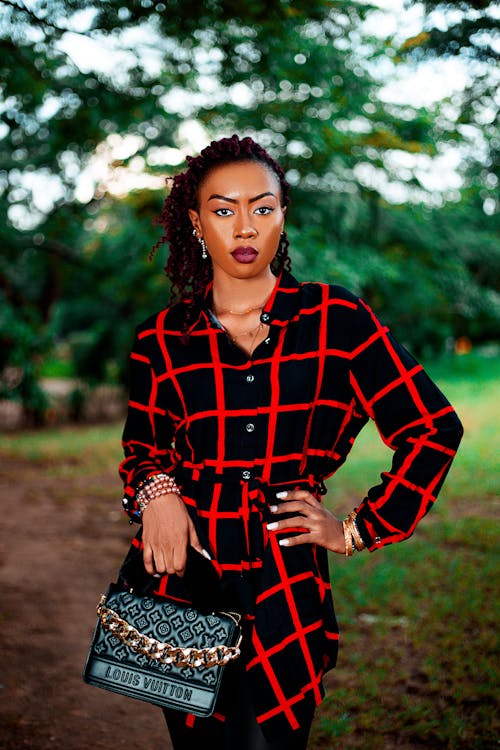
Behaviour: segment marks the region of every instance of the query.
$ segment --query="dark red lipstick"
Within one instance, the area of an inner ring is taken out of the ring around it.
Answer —
[[[239,246],[231,252],[232,257],[238,262],[243,263],[252,263],[256,259],[258,255],[258,251],[254,247],[250,246]]]

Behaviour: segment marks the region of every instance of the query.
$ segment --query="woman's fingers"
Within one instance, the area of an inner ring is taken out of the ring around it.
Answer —
[[[312,520],[303,515],[298,516],[294,516],[286,519],[273,521],[267,524],[267,529],[270,531],[280,531],[286,529],[306,528],[310,530]]]
[[[298,534],[292,537],[283,538],[279,540],[279,545],[282,546],[289,547],[296,546],[307,543],[313,543],[313,539],[312,541],[311,536],[308,532],[307,534]]]
[[[163,573],[182,575],[185,569],[190,530],[188,512],[181,498],[173,493],[153,499],[143,513],[143,539],[144,547],[143,556],[146,569],[150,574]]]
[[[184,575],[187,559],[187,551],[189,544],[201,554],[210,559],[210,555],[202,546],[199,540],[192,520],[183,501],[177,495],[171,494],[153,499],[143,514],[143,541],[144,545],[143,556],[145,568],[149,574],[175,574],[180,576]]]
[[[322,505],[308,492],[299,490],[286,493],[286,499],[281,492],[279,498],[283,501],[277,506],[271,506],[271,511],[276,517],[283,513],[294,513],[299,514],[280,520],[278,519],[267,524],[267,529],[270,531],[296,530],[297,528],[307,530],[307,534],[301,534],[292,538],[301,540],[294,544],[316,541],[311,538],[311,532],[313,532],[321,525],[321,517]]]
[[[267,525],[268,531],[278,533],[305,529],[307,533],[299,533],[292,536],[282,536],[279,540],[280,545],[286,547],[296,546],[307,543],[317,544],[330,550],[341,554],[345,552],[345,542],[342,523],[309,492],[302,490],[297,490],[284,493],[278,493],[277,498],[280,502],[270,507],[271,512],[277,518]],[[290,513],[296,514],[286,519],[279,519],[279,514]]]
[[[318,502],[318,506],[314,506],[305,500],[291,500],[286,502],[282,502],[278,505],[270,507],[272,514],[278,516],[279,514],[290,513],[297,513],[308,516],[318,511],[322,506]]]
[[[158,574],[172,574],[183,575],[185,568],[187,555],[185,546],[181,545],[171,546],[158,544],[144,545],[143,555],[144,565],[147,571],[151,575]]]
[[[156,571],[154,561],[153,551],[150,545],[144,545],[143,553],[143,557],[144,565],[146,570],[150,575],[154,575]]]
[[[189,518],[189,543],[194,549],[205,557],[210,560],[211,556],[207,550],[203,548],[198,538],[194,524],[191,518]]]
[[[145,543],[143,551],[143,558],[145,569],[150,575],[154,575],[158,573],[166,573],[169,566],[163,548],[146,544]]]
[[[173,549],[169,563],[164,571],[158,571],[161,572],[165,572],[169,574],[175,574],[183,577],[187,560],[187,546],[185,545],[176,545]]]
[[[304,490],[295,490],[291,491],[286,491],[280,492],[276,494],[277,499],[282,503],[287,503],[287,504],[291,501],[304,501],[308,504],[314,507],[321,507],[321,503],[308,491]]]

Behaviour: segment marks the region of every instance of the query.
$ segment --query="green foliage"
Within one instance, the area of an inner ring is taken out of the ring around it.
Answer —
[[[22,402],[28,413],[37,423],[46,406],[46,399],[38,383],[41,358],[50,347],[50,338],[40,324],[37,310],[31,306],[25,309],[22,319],[17,315],[17,311],[9,302],[8,297],[0,291],[0,398],[6,398]]]
[[[86,221],[88,227],[80,247],[86,263],[79,273],[68,277],[64,297],[54,305],[53,314],[54,324],[62,337],[69,342],[76,373],[88,380],[125,380],[128,369],[128,353],[131,347],[135,324],[167,305],[169,294],[168,284],[160,268],[162,258],[156,257],[154,265],[148,264],[148,253],[158,235],[151,224],[161,209],[161,195],[157,192],[141,191],[131,193],[120,201],[108,196],[89,206]]]
[[[75,373],[89,380],[123,379],[133,326],[167,302],[169,290],[159,270],[164,258],[149,267],[145,257],[159,233],[150,226],[162,203],[161,191],[146,190],[118,198],[110,194],[105,183],[95,185],[93,197],[84,205],[76,198],[79,176],[98,152],[104,160],[110,134],[135,135],[135,152],[114,162],[113,168],[127,168],[138,158],[146,174],[171,174],[175,169],[152,158],[153,148],[183,146],[180,124],[188,117],[196,118],[213,137],[237,131],[254,135],[281,161],[294,190],[287,222],[297,276],[341,283],[362,294],[392,326],[399,337],[420,354],[440,350],[448,338],[467,336],[478,342],[494,336],[498,317],[498,223],[491,210],[496,180],[494,162],[498,147],[497,126],[485,118],[493,91],[488,67],[474,77],[474,90],[465,94],[456,120],[440,111],[385,103],[378,95],[377,63],[399,60],[390,40],[366,35],[362,22],[373,10],[369,3],[342,0],[233,4],[220,0],[206,4],[169,0],[168,4],[117,0],[90,4],[79,0],[35,0],[28,7],[0,1],[0,232],[3,260],[0,272],[2,363],[21,368],[21,387],[2,386],[9,395],[23,399],[35,411],[43,409],[37,384],[41,360],[51,357],[61,342],[69,343]],[[463,125],[475,123],[487,148],[463,164],[465,184],[458,201],[435,209],[387,204],[369,173],[404,182],[409,190],[420,186],[415,176],[397,175],[386,157],[399,152],[434,155],[444,139],[467,140]],[[464,14],[459,37],[459,49],[478,48],[477,30],[489,31],[488,3],[483,4],[469,24],[466,3],[459,3]],[[451,54],[456,47],[442,45],[435,30],[408,41],[400,55]],[[92,67],[92,55],[105,45],[113,46],[116,64],[108,71]],[[88,62],[80,68],[74,61],[74,41],[87,45]]]
[[[475,188],[478,197],[483,202],[487,200],[498,210],[498,192],[500,143],[498,131],[498,87],[500,82],[498,42],[500,37],[497,13],[498,3],[493,0],[461,0],[453,3],[441,0],[425,0],[424,5],[427,12],[425,28],[419,34],[405,42],[400,52],[404,57],[417,62],[428,59],[445,58],[456,58],[466,62],[469,82],[462,92],[454,94],[449,101],[444,102],[447,111],[456,110],[451,123],[448,115],[442,118],[445,130],[451,138],[459,137],[469,143],[468,155],[464,159],[462,169],[469,185]]]
[[[431,16],[427,16],[430,20],[430,30],[420,36],[408,41],[405,45],[409,48],[419,47],[423,53],[431,52],[437,55],[453,55],[468,54],[479,60],[496,61],[500,58],[494,41],[498,38],[498,20],[496,16],[497,4],[494,0],[459,0],[459,2],[450,2],[446,0],[424,0],[424,5],[428,14],[436,10],[444,12],[447,22],[445,26],[441,23],[433,25]]]

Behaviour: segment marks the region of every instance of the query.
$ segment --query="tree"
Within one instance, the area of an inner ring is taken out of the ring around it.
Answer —
[[[122,372],[126,353],[120,330],[131,329],[144,295],[149,311],[164,303],[167,289],[158,282],[156,268],[147,268],[143,258],[154,237],[149,224],[163,197],[157,192],[134,193],[118,201],[102,183],[81,197],[81,176],[95,158],[101,158],[113,139],[129,146],[129,154],[114,160],[114,170],[137,167],[153,177],[180,168],[169,162],[171,151],[183,146],[181,122],[195,117],[212,137],[237,131],[254,135],[282,162],[295,191],[288,224],[294,242],[297,269],[348,285],[383,304],[390,321],[403,313],[394,301],[406,275],[404,254],[393,253],[394,244],[408,239],[418,221],[402,208],[394,209],[383,199],[378,181],[365,175],[384,175],[390,180],[401,179],[385,156],[396,151],[434,154],[439,133],[434,114],[417,107],[388,105],[378,98],[379,85],[373,73],[379,60],[396,52],[387,40],[366,35],[362,22],[373,9],[367,4],[350,0],[248,3],[237,9],[223,0],[203,4],[173,0],[153,4],[152,0],[90,2],[75,0],[30,3],[29,9],[14,0],[0,0],[0,96],[3,124],[0,128],[0,206],[4,219],[0,231],[6,259],[0,272],[1,334],[5,363],[25,363],[25,378],[18,381],[18,393],[37,402],[36,365],[57,339],[73,337],[76,370],[88,378]],[[82,44],[95,57],[101,44],[114,49],[115,66],[107,70],[81,59]],[[423,274],[427,298],[445,299],[447,293],[430,272]],[[434,262],[422,245],[415,268]],[[15,328],[30,330],[37,351],[30,357],[33,346]],[[412,342],[422,349],[424,336],[415,330]],[[412,174],[403,177],[410,191],[417,184]],[[411,283],[404,291],[416,298]]]
[[[399,53],[416,64],[429,59],[457,58],[467,62],[468,85],[443,103],[440,124],[444,140],[452,139],[462,144],[462,161],[459,168],[464,182],[458,200],[452,201],[434,216],[433,225],[437,227],[436,240],[452,257],[456,269],[447,282],[455,300],[452,332],[456,335],[466,335],[475,340],[496,339],[498,332],[498,320],[500,316],[500,257],[498,199],[500,138],[498,112],[500,75],[498,65],[499,54],[498,50],[499,30],[497,14],[498,4],[489,0],[450,2],[427,0],[424,4],[427,14],[422,32],[404,43]]]

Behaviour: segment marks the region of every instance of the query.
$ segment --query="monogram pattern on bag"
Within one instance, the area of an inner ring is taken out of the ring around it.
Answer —
[[[239,643],[232,645],[241,635],[237,627],[239,616],[223,613],[207,616],[190,607],[177,606],[169,602],[150,598],[142,599],[135,595],[111,589],[107,597],[102,597],[98,609],[99,618],[84,674],[85,680],[91,684],[165,707],[188,711],[200,716],[210,716],[214,708],[218,689],[225,664],[239,656]]]
[[[191,608],[181,609],[169,603],[158,605],[158,601],[151,598],[142,599],[128,593],[109,595],[106,604],[124,619],[131,622],[147,636],[182,647],[210,648],[220,643],[226,643],[229,635],[231,624],[215,614],[201,617],[197,611]],[[94,646],[94,652],[98,655],[120,662],[132,661],[138,666],[157,670],[161,673],[169,673],[182,675],[184,679],[197,680],[211,686],[217,682],[220,667],[216,666],[206,670],[193,669],[159,662],[148,659],[145,655],[135,653],[125,646],[115,636],[101,628]]]
[[[188,608],[182,611],[168,603],[152,610],[155,605],[155,600],[148,598],[140,600],[129,594],[122,594],[118,597],[112,595],[108,599],[106,604],[126,620],[131,622],[146,635],[163,641],[168,634],[171,644],[182,646],[210,647],[225,642],[228,636],[228,628],[219,616],[211,615],[201,618],[196,610]],[[108,633],[102,632],[100,642],[96,645],[101,649],[106,648],[106,644],[110,646],[115,656],[121,653],[121,643],[117,638]],[[187,673],[184,668],[183,674]]]

